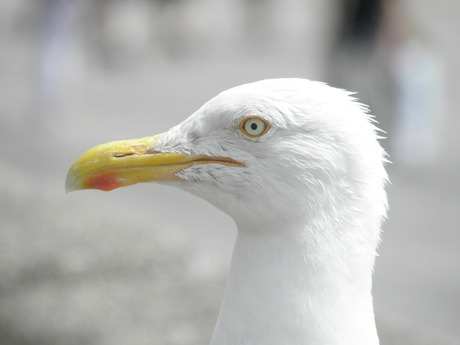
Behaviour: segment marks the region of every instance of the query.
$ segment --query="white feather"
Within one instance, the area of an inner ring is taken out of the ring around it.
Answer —
[[[195,165],[181,172],[182,181],[172,183],[207,200],[234,218],[239,229],[223,303],[213,336],[212,345],[375,345],[378,341],[374,319],[371,290],[372,271],[378,243],[381,223],[386,214],[387,204],[384,188],[387,178],[383,165],[385,153],[377,141],[376,131],[364,106],[360,104],[347,92],[320,83],[302,79],[273,79],[244,85],[225,91],[208,102],[189,118],[163,135],[156,145],[155,150],[201,155],[228,157],[243,163],[246,167],[234,167],[215,164]],[[261,116],[271,124],[270,130],[262,137],[253,139],[243,136],[237,125],[247,116]]]

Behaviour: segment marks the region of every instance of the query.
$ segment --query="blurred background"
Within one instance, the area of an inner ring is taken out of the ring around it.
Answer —
[[[388,188],[391,210],[384,231],[374,278],[375,310],[382,345],[460,344],[460,139],[458,134],[460,101],[459,32],[460,2],[445,0],[362,0],[344,1],[298,0],[4,0],[0,1],[0,297],[0,341],[1,345],[136,344],[208,344],[221,301],[236,229],[231,219],[205,202],[175,189],[147,183],[107,193],[92,191],[64,194],[64,182],[67,169],[82,152],[95,145],[112,140],[137,138],[162,132],[186,118],[207,100],[229,87],[265,78],[298,77],[321,80],[357,92],[358,97],[370,106],[387,136],[382,142],[394,162],[387,166],[392,183]]]

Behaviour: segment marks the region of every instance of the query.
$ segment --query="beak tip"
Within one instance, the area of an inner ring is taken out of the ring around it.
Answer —
[[[75,182],[76,182],[75,176],[69,171],[69,172],[66,177],[65,186],[65,192],[68,193],[79,189]]]

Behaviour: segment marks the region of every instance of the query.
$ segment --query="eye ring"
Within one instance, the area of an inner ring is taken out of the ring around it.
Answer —
[[[239,123],[238,127],[242,133],[246,136],[250,138],[257,138],[261,137],[267,133],[271,127],[268,121],[261,117],[257,116],[249,116],[244,119]]]

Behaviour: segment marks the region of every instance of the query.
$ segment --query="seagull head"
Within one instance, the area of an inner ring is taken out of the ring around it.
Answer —
[[[348,92],[330,87],[325,84],[302,79],[271,79],[239,86],[223,92],[206,103],[186,120],[162,134],[141,139],[112,142],[95,147],[81,156],[70,169],[66,181],[66,190],[92,189],[109,190],[138,183],[155,181],[175,185],[205,199],[234,218],[238,222],[252,224],[253,229],[266,228],[268,224],[312,221],[329,210],[361,208],[369,210],[369,203],[377,219],[384,213],[385,201],[383,186],[386,176],[382,164],[384,153],[376,139],[376,132],[364,108]]]
[[[140,139],[119,141],[101,145],[87,151],[70,168],[66,183],[67,190],[90,189],[109,190],[138,183],[155,181],[177,186],[205,199],[231,216],[239,229],[223,304],[211,344],[378,344],[372,308],[371,277],[381,223],[386,211],[384,152],[378,142],[376,130],[365,108],[347,92],[320,83],[302,79],[272,79],[244,85],[227,90],[209,101],[183,122],[162,134]]]

